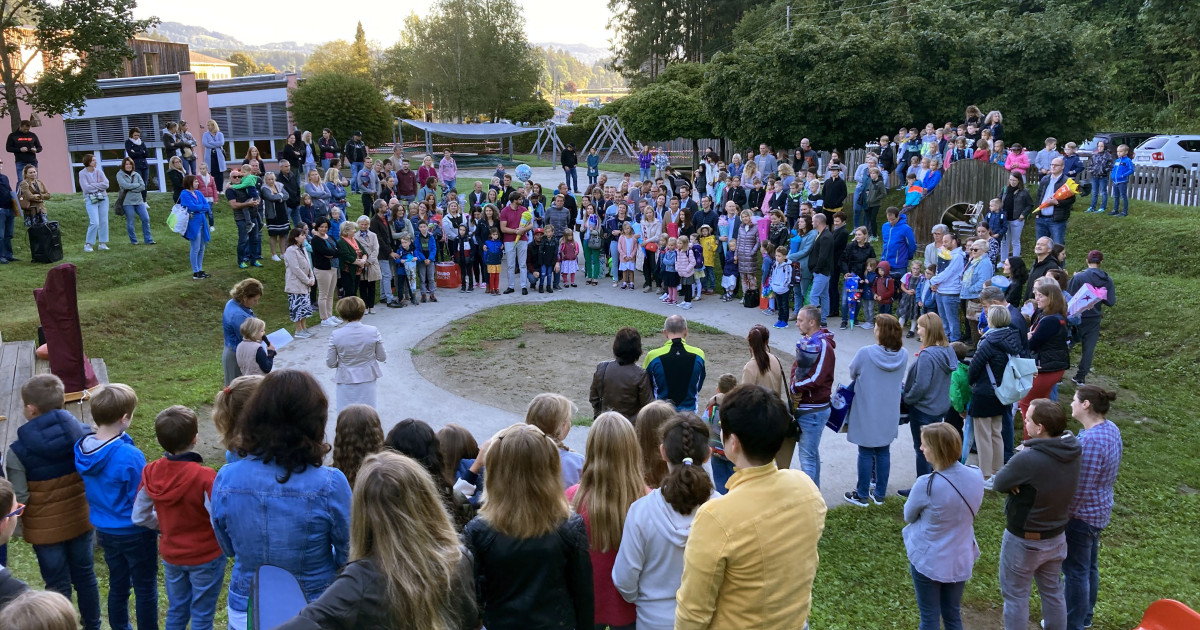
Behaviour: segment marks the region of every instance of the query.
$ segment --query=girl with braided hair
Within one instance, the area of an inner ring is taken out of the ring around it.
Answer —
[[[709,427],[694,413],[684,412],[678,414],[664,425],[659,453],[666,462],[669,470],[660,487],[631,504],[626,518],[620,547],[612,572],[613,583],[623,599],[636,605],[637,630],[668,630],[674,628],[676,597],[684,567],[684,551],[696,509],[708,499],[719,497],[702,465],[710,456]]]

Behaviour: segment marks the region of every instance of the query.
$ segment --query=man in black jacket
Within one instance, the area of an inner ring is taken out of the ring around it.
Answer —
[[[321,137],[317,142],[320,155],[320,162],[322,167],[322,171],[326,171],[330,166],[332,160],[336,159],[341,152],[338,142],[333,136],[330,128],[324,128]]]
[[[351,169],[351,187],[353,192],[358,192],[358,174],[362,169],[364,165],[366,157],[367,149],[365,144],[362,140],[362,135],[361,131],[356,131],[353,136],[352,140],[346,143],[343,153],[344,162],[349,162]]]
[[[834,213],[832,225],[833,249],[833,258],[836,272],[836,262],[841,260],[849,240],[845,214],[841,211]],[[840,282],[830,281],[828,291],[830,304],[829,311],[832,316],[840,317]],[[831,278],[837,274],[831,273]]]
[[[833,214],[841,210],[847,197],[847,189],[845,181],[841,175],[841,166],[836,164],[830,167],[828,176],[823,184],[822,190],[823,212],[829,224],[833,223]]]
[[[14,155],[14,160],[17,171],[17,185],[23,180],[25,168],[30,165],[38,166],[37,154],[43,150],[37,135],[30,130],[30,122],[26,120],[21,120],[18,131],[10,133],[7,139],[6,150]]]
[[[1034,200],[1037,205],[1048,204],[1044,209],[1036,210],[1036,234],[1038,238],[1049,236],[1054,242],[1065,246],[1065,235],[1070,214],[1077,197],[1074,193],[1064,199],[1056,199],[1055,194],[1069,179],[1064,170],[1064,159],[1060,156],[1051,161],[1049,173],[1040,180],[1037,198]]]
[[[563,151],[561,157],[561,164],[564,171],[565,181],[569,187],[575,194],[579,194],[578,187],[577,167],[578,161],[574,144],[569,143]]]
[[[282,159],[279,163],[279,170],[276,176],[276,181],[285,189],[288,194],[288,200],[285,202],[288,209],[289,218],[292,222],[293,227],[298,227],[301,221],[299,210],[302,200],[301,198],[299,176],[291,170],[291,164]]]
[[[829,287],[831,277],[834,273],[835,268],[834,247],[834,238],[827,225],[826,218],[823,214],[816,214],[813,218],[814,228],[817,232],[817,237],[813,244],[809,257],[809,267],[813,274],[813,280],[811,292],[812,299],[816,300],[821,310],[821,326],[826,327],[831,304]]]

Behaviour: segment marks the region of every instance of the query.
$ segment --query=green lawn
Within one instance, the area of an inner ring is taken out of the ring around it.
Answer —
[[[1121,387],[1112,416],[1122,430],[1126,446],[1113,522],[1103,539],[1101,592],[1095,627],[1100,630],[1133,628],[1147,604],[1167,596],[1200,608],[1200,534],[1200,430],[1192,402],[1195,365],[1200,364],[1199,328],[1192,318],[1194,296],[1200,295],[1200,257],[1192,252],[1200,237],[1199,209],[1134,202],[1131,217],[1124,219],[1075,213],[1068,238],[1070,269],[1080,269],[1086,248],[1099,247],[1117,284],[1118,308],[1107,311],[1096,363],[1097,380]],[[111,251],[86,254],[81,249],[87,221],[80,196],[62,196],[48,204],[50,217],[61,222],[66,260],[79,267],[79,301],[87,354],[106,359],[111,379],[132,384],[142,400],[130,434],[151,459],[159,456],[150,421],[158,411],[172,404],[206,405],[221,385],[221,311],[231,285],[250,274],[265,282],[266,296],[255,312],[273,329],[289,324],[282,292],[282,264],[266,261],[263,269],[241,271],[235,266],[236,231],[226,204],[216,211],[218,227],[205,264],[213,279],[192,281],[185,242],[165,228],[169,196],[151,195],[151,215],[158,246],[129,246],[121,223],[112,223]],[[829,512],[814,595],[813,624],[822,628],[912,628],[917,618],[900,536],[902,503],[894,498],[883,507],[866,510],[838,508]],[[5,340],[34,339],[38,320],[30,292],[43,283],[48,266],[30,264],[24,230],[18,227],[14,245],[19,262],[0,268],[7,294],[2,330]],[[968,607],[986,608],[1000,605],[996,561],[1003,524],[1002,499],[992,494],[981,509],[976,529],[982,553],[964,599]],[[555,330],[610,334],[619,320],[649,331],[659,324],[637,318],[583,318],[578,306],[565,305],[543,324]],[[465,322],[455,334],[463,348],[521,319],[524,306],[515,305]],[[17,540],[10,547],[10,567],[21,579],[41,585],[29,545]],[[1026,247],[1032,252],[1033,224],[1025,232]],[[1061,388],[1064,402],[1072,393],[1069,383]],[[102,580],[106,572],[98,555],[97,568]]]

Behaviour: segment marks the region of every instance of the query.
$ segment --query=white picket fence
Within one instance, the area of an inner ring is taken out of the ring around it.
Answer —
[[[1200,169],[1186,170],[1174,168],[1140,165],[1135,165],[1134,172],[1129,178],[1128,195],[1131,200],[1137,200],[1186,206],[1200,206]],[[1080,179],[1085,181],[1089,178],[1085,173]]]

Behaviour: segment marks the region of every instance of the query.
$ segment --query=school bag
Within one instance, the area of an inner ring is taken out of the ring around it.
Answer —
[[[1036,360],[1029,358],[1024,358],[1010,354],[998,384],[996,378],[989,363],[986,369],[996,397],[1002,404],[1009,405],[1023,399],[1032,388],[1033,380],[1037,373]]]
[[[46,221],[44,213],[33,213],[28,230],[29,245],[32,263],[53,263],[62,260],[63,254],[61,235],[58,221]]]

